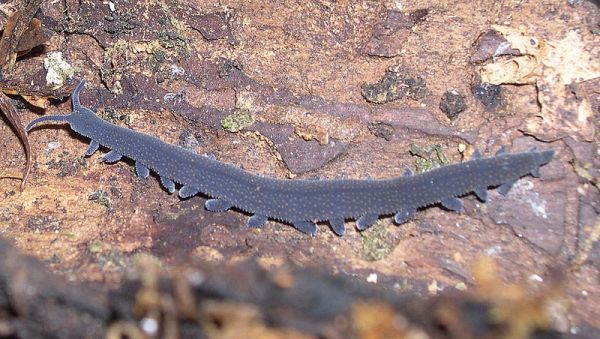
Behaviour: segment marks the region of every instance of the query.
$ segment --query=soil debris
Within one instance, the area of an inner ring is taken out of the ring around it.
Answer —
[[[440,106],[441,111],[444,112],[449,119],[453,119],[457,117],[459,113],[463,112],[467,107],[465,100],[466,99],[465,95],[459,93],[455,91],[448,91],[444,93],[441,99]]]
[[[369,131],[379,138],[383,138],[387,141],[391,141],[395,131],[394,127],[390,124],[384,122],[378,121],[373,121],[368,123],[368,127]]]
[[[478,99],[487,111],[494,111],[500,105],[502,96],[502,90],[500,86],[487,83],[477,83],[472,86],[472,91],[476,99]]]
[[[426,93],[426,84],[424,79],[418,76],[413,75],[408,69],[400,65],[396,65],[387,69],[382,79],[377,83],[364,85],[362,89],[362,96],[369,102],[379,104],[385,103],[400,99],[406,96],[417,101],[423,98]]]

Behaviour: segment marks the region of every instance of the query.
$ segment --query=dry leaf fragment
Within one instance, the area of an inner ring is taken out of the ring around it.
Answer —
[[[43,97],[32,95],[21,95],[22,98],[30,104],[36,107],[44,109],[48,108],[50,104],[49,97]]]
[[[502,26],[493,26],[493,29],[502,34],[512,47],[519,50],[523,55],[506,60],[500,60],[482,67],[480,72],[482,81],[494,84],[536,84],[538,91],[538,100],[541,106],[540,120],[537,116],[526,121],[525,131],[547,140],[557,139],[567,135],[586,140],[592,140],[594,133],[594,125],[589,119],[594,115],[589,99],[584,92],[573,93],[569,88],[580,83],[600,77],[600,44],[597,37],[593,36],[586,38],[575,31],[569,31],[563,39],[557,40],[541,40],[527,34],[523,31],[515,28]]]
[[[482,82],[489,83],[496,85],[509,83],[516,84],[535,84],[540,76],[541,70],[540,64],[535,56],[528,55],[524,55],[505,60],[504,60],[489,64],[482,68],[481,73]]]
[[[0,43],[0,68],[5,69],[9,69],[13,67],[18,53],[18,45],[25,31],[27,31],[30,27],[33,17],[38,10],[43,0],[23,0],[20,5],[18,10],[5,22],[4,29]]]
[[[30,24],[29,30],[25,31],[20,39],[16,48],[16,51],[19,56],[26,54],[32,49],[43,44],[49,40],[51,36],[51,31],[42,27],[41,21],[35,18],[33,18]]]

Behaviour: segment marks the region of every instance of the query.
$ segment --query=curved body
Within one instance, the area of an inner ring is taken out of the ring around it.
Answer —
[[[345,219],[358,219],[358,229],[365,229],[380,216],[396,214],[396,221],[400,223],[411,217],[416,209],[440,202],[449,209],[460,210],[461,206],[458,197],[474,191],[480,199],[484,200],[487,187],[508,186],[521,177],[537,173],[539,167],[552,159],[554,151],[531,151],[512,154],[504,153],[488,158],[477,158],[461,163],[444,166],[422,174],[403,176],[385,180],[283,180],[260,176],[164,142],[155,137],[111,124],[97,117],[95,113],[79,104],[78,96],[83,86],[83,80],[73,93],[73,114],[65,116],[50,116],[36,119],[26,127],[28,131],[37,123],[45,120],[66,121],[73,130],[93,140],[86,154],[91,154],[101,145],[113,150],[104,157],[105,162],[115,162],[122,156],[135,160],[138,175],[145,177],[149,169],[159,174],[164,187],[171,192],[174,188],[173,181],[181,185],[180,196],[186,197],[202,193],[212,198],[206,205],[208,210],[225,210],[232,207],[254,214],[248,224],[258,227],[268,218],[290,223],[306,233],[314,234],[316,230],[315,221],[329,221],[338,235],[344,232],[343,223]]]

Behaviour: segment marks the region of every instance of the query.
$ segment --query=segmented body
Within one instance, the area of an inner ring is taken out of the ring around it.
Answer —
[[[155,137],[111,124],[97,117],[94,112],[80,105],[79,94],[85,84],[82,80],[72,95],[73,113],[66,116],[47,116],[32,121],[27,127],[27,132],[36,124],[43,121],[66,121],[74,131],[92,140],[86,155],[91,155],[102,145],[112,150],[104,156],[104,162],[116,162],[124,156],[135,161],[136,171],[140,177],[147,177],[150,169],[158,174],[164,187],[171,193],[175,190],[175,182],[181,185],[179,196],[185,198],[201,193],[213,198],[206,202],[207,210],[222,211],[234,207],[254,215],[247,221],[250,227],[260,227],[268,219],[274,219],[289,223],[305,233],[316,234],[315,221],[329,221],[334,231],[342,235],[345,230],[344,223],[345,219],[357,219],[357,228],[366,229],[382,215],[395,215],[396,223],[403,223],[413,216],[417,208],[439,203],[452,210],[461,210],[462,204],[458,197],[474,191],[481,200],[486,199],[486,190],[490,187],[501,186],[502,191],[507,191],[514,181],[529,174],[537,174],[538,168],[552,159],[554,151],[533,151],[511,154],[502,152],[491,158],[476,157],[466,162],[444,166],[419,175],[407,175],[385,180],[283,180],[256,175],[233,166],[164,142]]]

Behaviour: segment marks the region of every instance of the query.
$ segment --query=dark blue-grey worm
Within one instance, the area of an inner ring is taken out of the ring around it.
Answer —
[[[447,165],[415,176],[409,172],[402,176],[384,180],[283,180],[260,176],[164,142],[155,137],[111,124],[101,119],[92,111],[80,105],[79,95],[85,84],[83,79],[72,94],[73,113],[65,116],[46,116],[34,120],[25,128],[28,132],[38,123],[46,121],[66,122],[76,132],[90,139],[90,144],[85,154],[91,156],[101,145],[111,150],[101,158],[108,163],[118,162],[123,156],[134,160],[137,175],[142,178],[148,177],[150,170],[157,173],[164,188],[171,194],[176,190],[176,183],[180,185],[179,194],[180,198],[188,198],[201,193],[211,198],[204,203],[208,211],[225,211],[233,207],[252,214],[247,223],[249,227],[261,227],[269,218],[291,224],[300,231],[312,235],[316,233],[317,221],[328,221],[334,232],[340,235],[345,234],[345,219],[356,219],[357,228],[362,231],[372,225],[382,215],[393,215],[396,223],[401,224],[413,217],[417,209],[437,203],[453,211],[461,211],[463,202],[457,198],[472,192],[481,200],[485,202],[488,188],[500,186],[499,191],[506,194],[513,183],[525,175],[538,175],[539,167],[549,162],[554,154],[554,150],[532,151],[510,154],[501,149],[494,157],[482,158],[477,151],[472,159],[463,163]]]

